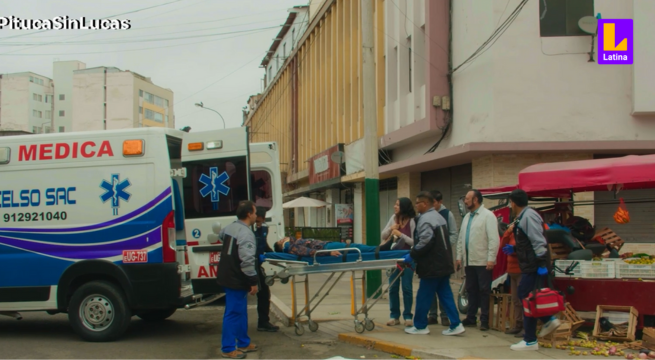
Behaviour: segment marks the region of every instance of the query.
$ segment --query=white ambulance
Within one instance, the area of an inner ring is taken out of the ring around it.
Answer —
[[[210,257],[217,263],[221,248],[215,233],[236,219],[235,214],[238,202],[249,198],[268,209],[269,243],[274,242],[284,234],[278,155],[275,143],[248,145],[247,128],[190,133],[164,128],[137,129],[2,137],[0,141],[0,314],[21,318],[20,311],[46,311],[51,314],[67,313],[74,330],[86,341],[109,341],[117,339],[125,332],[133,315],[149,321],[164,320],[179,308],[193,306],[204,297],[211,297],[222,292],[215,282],[215,266],[210,266]]]

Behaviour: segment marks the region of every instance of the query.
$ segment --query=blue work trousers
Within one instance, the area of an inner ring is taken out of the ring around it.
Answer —
[[[414,271],[407,266],[401,275],[399,269],[395,269],[392,273],[389,279],[390,286],[389,291],[390,317],[392,319],[400,319],[400,301],[399,294],[402,284],[403,305],[404,307],[402,315],[404,320],[411,320],[413,316],[412,314],[413,298],[413,283],[412,285]],[[400,279],[396,279],[399,275]]]
[[[536,286],[539,280],[541,285],[545,281],[539,278],[542,277],[535,272],[531,273],[523,273],[518,287],[518,294],[521,301],[529,296]],[[525,316],[523,317],[524,327],[524,341],[527,343],[533,342],[537,340],[537,323],[540,319],[544,324],[551,320],[550,316],[539,318]]]
[[[438,278],[428,278],[420,279],[419,290],[418,288],[414,321],[414,325],[417,329],[421,330],[426,328],[428,324],[428,312],[434,300],[435,291],[439,299],[439,302],[444,306],[450,322],[450,328],[454,329],[461,323],[450,284],[450,275]]]
[[[228,288],[224,288],[226,302],[222,327],[222,353],[229,353],[233,351],[237,348],[249,347],[250,343],[250,339],[248,335],[247,297],[249,292],[243,290],[237,290]]]

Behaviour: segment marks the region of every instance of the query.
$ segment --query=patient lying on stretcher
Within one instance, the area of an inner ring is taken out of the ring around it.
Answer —
[[[317,256],[341,256],[342,254],[338,251],[333,249],[342,249],[348,246],[346,244],[339,242],[332,242],[310,239],[298,239],[286,237],[276,242],[274,246],[274,251],[280,253],[286,253],[306,257],[304,256],[312,257],[319,250],[333,250],[335,251],[318,253]],[[378,247],[374,246],[350,243],[349,247],[359,249],[362,253],[375,252]]]

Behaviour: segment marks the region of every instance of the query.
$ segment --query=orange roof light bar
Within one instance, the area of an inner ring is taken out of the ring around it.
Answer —
[[[188,151],[199,151],[204,149],[204,145],[203,142],[198,142],[194,143],[189,143],[188,146]]]
[[[126,156],[142,156],[144,153],[144,140],[138,140],[134,139],[136,140],[125,140],[123,143],[123,155]]]

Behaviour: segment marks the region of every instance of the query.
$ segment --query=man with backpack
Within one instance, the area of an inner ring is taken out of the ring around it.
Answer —
[[[455,247],[458,237],[458,232],[456,220],[452,212],[443,205],[443,196],[441,192],[437,190],[433,190],[431,193],[434,199],[434,208],[446,221],[449,234],[449,238],[452,246]],[[438,324],[438,308],[441,313],[442,326],[450,326],[450,322],[447,316],[443,303],[439,303],[437,294],[435,294],[434,302],[433,302],[428,315],[428,324]]]
[[[510,203],[513,214],[517,217],[514,228],[514,234],[516,245],[507,245],[503,246],[503,252],[508,255],[516,253],[521,273],[521,278],[518,288],[519,299],[526,299],[534,289],[540,286],[549,273],[550,260],[550,254],[544,232],[543,219],[536,210],[528,207],[528,196],[526,192],[520,189],[514,189],[510,195]],[[539,318],[524,316],[524,337],[522,341],[509,347],[514,351],[539,350],[536,331],[537,320],[541,320],[544,324],[539,336],[543,337],[553,332],[560,326],[561,322],[554,316]]]

